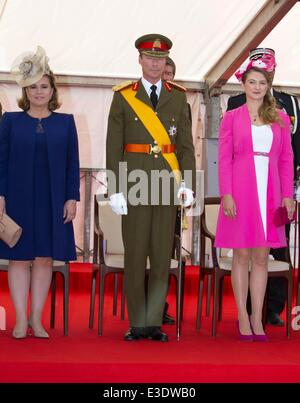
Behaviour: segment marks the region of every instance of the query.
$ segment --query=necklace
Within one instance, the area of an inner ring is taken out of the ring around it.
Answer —
[[[254,106],[256,105],[251,105],[251,106],[247,104],[247,107],[251,123],[255,123],[259,121],[259,114],[258,109]]]
[[[36,129],[36,133],[44,133],[44,129],[42,123],[42,118],[40,118],[39,117],[38,122]]]
[[[53,113],[49,112],[46,114],[45,112],[44,115],[46,116],[39,117],[33,115],[28,112],[27,113],[28,115],[35,119],[38,119],[38,122],[36,128],[36,133],[44,133],[45,131],[42,124],[42,119],[44,119],[48,117]],[[41,114],[39,115],[41,116]]]
[[[259,118],[259,114],[256,112],[257,113],[253,113],[249,112],[251,122],[254,123],[256,123],[257,122]]]

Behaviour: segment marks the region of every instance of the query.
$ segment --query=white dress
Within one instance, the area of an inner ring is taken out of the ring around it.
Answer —
[[[260,209],[263,225],[265,235],[266,237],[267,211],[267,187],[268,181],[269,159],[268,155],[254,155],[254,159],[256,175],[258,194]],[[263,125],[259,126],[251,125],[252,131],[252,135],[253,151],[256,153],[268,153],[270,152],[273,140],[273,133],[270,125]]]

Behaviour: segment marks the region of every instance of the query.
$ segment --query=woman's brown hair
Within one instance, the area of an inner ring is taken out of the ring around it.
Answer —
[[[54,75],[52,71],[50,71],[50,73],[44,75],[48,77],[50,85],[53,90],[53,93],[51,98],[49,101],[48,105],[48,109],[51,111],[58,109],[61,105],[58,99],[58,92],[56,84],[56,80]],[[30,106],[30,103],[27,96],[26,92],[26,88],[22,88],[22,96],[18,101],[18,105],[21,109],[25,111],[29,110]]]
[[[245,83],[248,76],[250,72],[255,71],[260,73],[264,76],[268,83],[269,87],[265,95],[263,100],[263,104],[259,107],[258,112],[260,119],[266,124],[270,124],[276,122],[282,125],[283,123],[279,115],[278,110],[276,104],[276,99],[272,95],[270,91],[271,86],[272,82],[270,74],[266,71],[260,68],[252,67],[244,73],[242,77],[242,82]]]

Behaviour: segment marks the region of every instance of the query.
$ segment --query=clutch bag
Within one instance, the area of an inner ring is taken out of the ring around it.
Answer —
[[[296,213],[294,212],[292,219],[289,219],[288,216],[286,207],[280,207],[275,210],[273,222],[276,227],[282,226],[290,223],[295,220],[296,216]]]
[[[2,218],[0,221],[0,239],[6,243],[10,248],[14,247],[19,240],[20,237],[22,233],[22,228],[13,220],[5,213],[3,213]]]

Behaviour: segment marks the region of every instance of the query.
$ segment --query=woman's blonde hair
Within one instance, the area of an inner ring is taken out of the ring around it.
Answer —
[[[262,121],[266,124],[270,124],[276,122],[282,125],[283,123],[279,115],[278,110],[276,104],[276,100],[271,94],[270,90],[272,83],[271,75],[266,71],[260,68],[252,67],[244,73],[242,77],[242,82],[245,84],[247,77],[251,71],[255,71],[261,73],[266,79],[269,87],[263,99],[263,103],[258,110],[258,114]]]
[[[50,85],[53,90],[53,93],[51,98],[49,101],[48,106],[49,111],[53,111],[57,109],[61,106],[61,104],[58,99],[58,92],[56,84],[56,80],[54,75],[52,71],[50,71],[50,73],[44,75],[48,77]],[[25,111],[29,110],[30,106],[30,102],[27,97],[26,88],[22,88],[22,96],[18,101],[18,105],[21,109]]]

